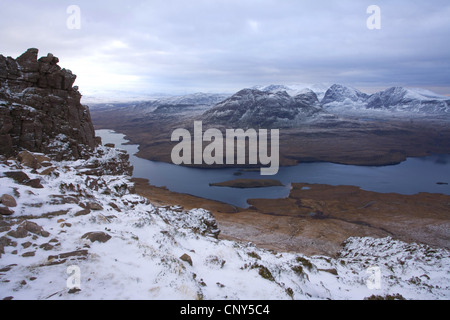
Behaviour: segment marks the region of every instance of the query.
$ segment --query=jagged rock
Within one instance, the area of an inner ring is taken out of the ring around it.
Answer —
[[[5,194],[1,196],[0,201],[4,206],[9,207],[15,207],[17,206],[17,202],[16,202],[15,198],[10,195],[6,194]]]
[[[86,158],[89,154],[98,144],[88,108],[80,103],[81,95],[73,85],[76,77],[71,71],[58,66],[59,59],[50,54],[38,60],[38,49],[32,48],[16,59],[0,55],[0,152],[7,156],[12,156],[22,149],[51,155],[53,159],[60,160]]]
[[[27,50],[27,51],[17,58],[17,62],[20,66],[22,72],[31,73],[35,72],[39,72],[39,64],[37,60],[39,50],[35,48],[31,48]]]
[[[89,232],[80,237],[83,239],[87,239],[91,241],[92,242],[99,242],[104,243],[110,240],[111,238],[112,237],[108,234],[104,232]]]

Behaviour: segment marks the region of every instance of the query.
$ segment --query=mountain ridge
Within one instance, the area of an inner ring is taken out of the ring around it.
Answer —
[[[334,84],[324,93],[323,98],[319,99],[313,90],[306,88],[292,96],[288,91],[292,92],[288,86],[282,85],[271,85],[259,88],[255,87],[241,90],[229,98],[217,104],[202,115],[205,122],[224,124],[228,121],[234,125],[249,126],[271,126],[288,127],[301,125],[310,121],[328,121],[335,116],[357,115],[388,116],[387,114],[415,116],[433,116],[440,117],[445,120],[445,116],[450,115],[450,98],[421,90],[413,90],[401,87],[393,87],[371,94],[367,94],[355,88],[338,84]],[[298,104],[292,103],[290,98],[294,99]],[[247,119],[251,117],[251,122]]]
[[[227,125],[231,123],[235,126],[250,127],[273,127],[277,126],[282,127],[294,125],[298,123],[321,117],[328,116],[328,112],[321,110],[317,102],[319,102],[315,93],[310,91],[292,97],[285,91],[268,92],[255,89],[243,89],[231,97],[217,104],[203,114],[201,119],[206,123]]]

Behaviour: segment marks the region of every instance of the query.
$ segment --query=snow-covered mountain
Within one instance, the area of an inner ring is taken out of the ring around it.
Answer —
[[[389,117],[393,116],[400,117],[407,115],[409,117],[435,117],[446,120],[450,114],[450,99],[445,96],[440,96],[427,90],[395,87],[370,95],[352,87],[335,84],[323,92],[321,99],[317,93],[321,87],[317,86],[313,89],[300,85],[278,85],[258,86],[248,89],[241,90],[231,97],[217,104],[202,115],[203,120],[212,123],[259,127],[291,127],[300,126],[308,122],[323,121],[336,121],[339,117],[352,116]]]
[[[218,104],[203,114],[202,118],[205,123],[230,125],[244,127],[279,127],[294,126],[301,122],[312,121],[322,116],[328,116],[328,114],[320,108],[318,99],[314,92],[310,90],[296,96],[292,97],[285,91],[277,91],[273,92],[254,89],[243,89],[231,97]]]
[[[224,100],[230,96],[229,94],[211,93],[196,93],[178,96],[169,96],[148,98],[141,101],[132,101],[116,103],[103,103],[91,104],[91,108],[95,111],[109,111],[120,110],[134,116],[145,116],[153,113],[158,114],[174,114],[189,113],[193,114],[198,113],[202,113],[216,104]]]
[[[386,90],[373,94],[367,101],[366,107],[369,109],[382,109],[392,111],[402,111],[425,114],[450,114],[450,97],[440,96],[428,91],[408,89],[401,87],[393,87]]]
[[[371,95],[366,94],[354,88],[338,85],[333,85],[326,93],[321,102],[323,108],[333,113],[347,115],[347,114],[356,115],[379,115],[383,116],[408,114],[408,116],[445,116],[450,114],[450,101],[449,97],[438,95],[430,91],[421,89],[409,89],[401,87],[393,87],[376,93]]]
[[[322,105],[326,105],[331,103],[335,104],[338,103],[346,105],[347,104],[363,104],[367,102],[369,95],[362,92],[355,88],[336,84],[332,85],[326,92],[323,99],[321,101]]]
[[[304,83],[302,84],[298,84],[282,85],[278,84],[264,85],[258,85],[251,88],[252,89],[256,89],[262,91],[275,93],[276,92],[283,91],[287,92],[290,96],[296,96],[305,92],[306,91],[310,90],[314,92],[320,101],[324,96],[330,85],[321,83],[322,84],[308,84]]]
[[[200,105],[211,106],[216,104],[224,100],[230,96],[228,94],[208,93],[203,93],[199,93],[189,94],[180,96],[176,96],[158,99],[160,104],[177,105]]]

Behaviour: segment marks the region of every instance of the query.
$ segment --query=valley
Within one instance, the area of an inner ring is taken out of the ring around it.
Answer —
[[[418,157],[433,154],[450,154],[450,109],[444,97],[431,98],[412,93],[405,89],[389,90],[370,96],[342,86],[334,85],[325,92],[321,101],[313,91],[307,90],[293,97],[284,91],[262,91],[255,89],[245,89],[216,104],[209,100],[209,106],[203,98],[197,102],[190,100],[189,106],[176,104],[170,105],[170,101],[152,102],[153,108],[146,102],[123,105],[105,104],[91,106],[91,114],[96,129],[111,129],[125,134],[130,142],[140,146],[138,156],[150,160],[171,163],[171,152],[177,143],[170,140],[172,132],[178,128],[193,128],[194,121],[203,121],[204,131],[212,127],[224,131],[230,128],[275,128],[280,130],[280,154],[279,161],[281,166],[288,166],[303,162],[330,162],[344,164],[379,166],[400,163],[408,157]],[[399,107],[404,104],[413,105],[408,111]],[[190,166],[203,167],[211,167],[203,163]],[[166,112],[162,112],[157,105],[164,105]],[[391,109],[386,101],[393,104]],[[390,100],[385,97],[391,93]],[[384,101],[377,105],[375,101]],[[286,89],[278,86],[277,90]]]
[[[327,90],[315,93],[311,90],[290,90],[285,86],[273,86],[242,90],[225,100],[208,107],[191,105],[189,112],[182,106],[172,106],[169,112],[156,114],[148,109],[138,117],[131,110],[106,108],[109,112],[95,106],[91,109],[95,129],[113,129],[124,134],[131,144],[139,144],[138,157],[158,162],[171,163],[170,154],[175,143],[170,143],[170,133],[177,128],[190,128],[195,121],[202,121],[205,129],[212,127],[219,128],[224,132],[228,128],[280,128],[280,166],[294,166],[300,163],[330,163],[360,166],[385,166],[403,163],[407,158],[450,153],[449,109],[445,98],[420,97],[405,89],[396,88],[369,95],[335,84]],[[391,237],[409,242],[417,242],[448,248],[449,239],[448,228],[449,196],[444,194],[422,193],[412,195],[366,191],[354,186],[315,184],[304,183],[301,179],[292,184],[290,194],[284,199],[250,199],[248,209],[152,185],[152,181],[135,178],[137,192],[160,205],[180,205],[187,209],[204,208],[211,211],[218,222],[223,239],[249,241],[266,249],[299,252],[310,255],[321,254],[334,257],[347,237]],[[235,188],[256,187],[276,185],[273,181],[267,184],[261,178],[259,182],[248,179],[235,179],[209,185]],[[247,170],[259,170],[248,164],[231,167],[247,168],[238,170],[236,176]],[[197,164],[186,167],[213,168],[230,167],[226,165],[212,166]],[[409,104],[409,110],[399,107],[402,103]],[[444,171],[441,180],[446,180],[448,176]],[[392,104],[391,110],[386,100]]]

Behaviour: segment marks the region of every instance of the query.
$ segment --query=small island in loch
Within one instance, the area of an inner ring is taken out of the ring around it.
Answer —
[[[220,187],[243,188],[258,188],[269,187],[284,186],[279,180],[269,179],[234,179],[236,180],[232,180],[218,183],[211,183],[208,185],[213,186]]]

